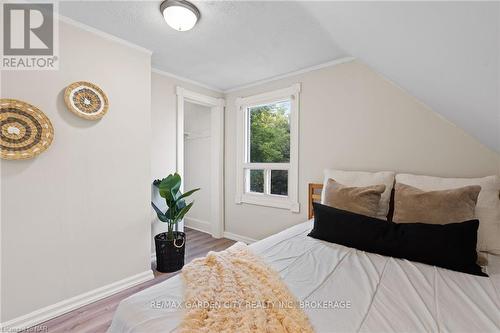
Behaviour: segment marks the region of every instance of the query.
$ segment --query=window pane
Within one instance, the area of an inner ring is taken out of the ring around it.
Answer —
[[[250,191],[253,192],[264,193],[264,170],[250,170],[249,173]]]
[[[288,195],[288,171],[286,170],[272,170],[271,173],[271,194],[280,195],[284,195],[284,196]]]
[[[288,163],[290,160],[290,114],[291,104],[288,99],[287,101],[278,102],[254,107],[248,108],[249,120],[249,140],[250,138],[249,149],[250,153],[249,160],[252,163]]]

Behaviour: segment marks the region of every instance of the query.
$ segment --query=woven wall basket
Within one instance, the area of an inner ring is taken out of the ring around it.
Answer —
[[[96,120],[102,118],[108,110],[109,105],[107,96],[99,87],[89,82],[81,81],[70,84],[65,90],[64,97],[67,108],[76,115],[85,119],[92,120]]]
[[[47,149],[50,145],[54,136],[54,129],[48,117],[40,110],[36,107],[25,102],[13,99],[0,99],[0,119],[1,135],[0,146],[2,159],[26,159],[34,157]]]

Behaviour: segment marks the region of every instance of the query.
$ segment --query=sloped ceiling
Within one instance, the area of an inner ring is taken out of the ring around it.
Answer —
[[[340,3],[317,2],[304,5],[307,12],[317,19],[336,43],[349,53],[358,58],[426,104],[431,108],[475,136],[488,146],[500,153],[500,2],[372,2],[366,3],[360,2]]]
[[[171,30],[165,23],[158,9],[160,2],[105,1],[101,2],[73,1],[59,3],[61,14],[155,51],[152,60],[153,67],[224,90],[258,81],[351,55],[361,60],[445,117],[477,138],[489,147],[500,153],[500,2],[247,2],[241,1],[195,2],[203,17],[193,31],[181,33]]]

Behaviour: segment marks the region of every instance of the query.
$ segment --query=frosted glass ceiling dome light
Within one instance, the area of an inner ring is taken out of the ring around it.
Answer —
[[[200,13],[196,6],[189,2],[184,0],[165,0],[160,6],[160,10],[162,13],[167,24],[174,29],[180,31],[186,31],[192,29],[200,18]]]

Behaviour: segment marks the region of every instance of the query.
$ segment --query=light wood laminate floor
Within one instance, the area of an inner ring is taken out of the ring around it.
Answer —
[[[149,281],[123,291],[101,300],[90,304],[48,321],[37,325],[40,332],[54,333],[67,332],[97,333],[106,332],[111,323],[113,315],[120,301],[131,295],[151,286],[161,282],[180,272],[168,273],[161,273],[155,270],[155,264],[153,261],[152,266],[155,278]],[[222,251],[236,242],[225,238],[217,239],[208,234],[188,228],[184,228],[187,235],[186,252],[186,263],[196,258],[205,256],[210,251]]]

